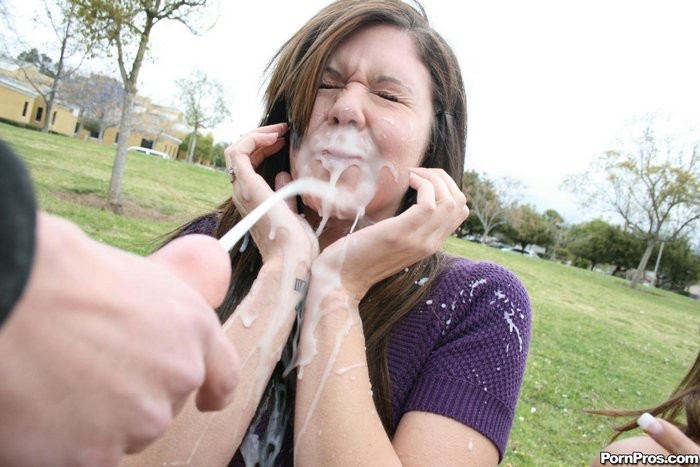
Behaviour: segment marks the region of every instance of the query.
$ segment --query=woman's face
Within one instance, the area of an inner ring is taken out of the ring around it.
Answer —
[[[304,203],[322,216],[327,215],[341,219],[354,219],[359,211],[365,214],[374,222],[394,215],[408,186],[408,168],[419,166],[427,147],[433,116],[431,82],[429,72],[418,57],[412,38],[405,32],[393,26],[377,25],[362,29],[342,42],[330,56],[322,76],[308,127],[299,146],[290,152],[292,178],[311,177],[334,183],[340,192],[334,205],[324,205],[320,199],[307,196],[303,197]]]

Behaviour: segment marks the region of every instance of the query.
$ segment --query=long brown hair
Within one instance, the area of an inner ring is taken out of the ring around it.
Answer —
[[[287,144],[276,154],[268,158],[256,169],[273,189],[275,175],[282,170],[289,172],[289,146],[299,144],[307,128],[323,70],[330,55],[339,43],[364,27],[377,24],[392,25],[411,34],[420,58],[430,73],[435,114],[429,143],[421,166],[443,168],[461,186],[465,153],[467,120],[465,91],[457,60],[449,45],[431,27],[423,7],[417,2],[414,7],[400,0],[339,0],[322,9],[280,48],[268,66],[269,82],[265,95],[266,108],[261,126],[288,121],[290,129]],[[388,433],[392,435],[391,391],[386,354],[391,330],[424,296],[444,265],[445,255],[437,253],[372,286],[359,305],[366,342],[368,365],[377,410]],[[219,312],[222,321],[228,317],[248,292],[262,264],[258,249],[250,247],[241,252],[235,247],[231,251],[232,283]],[[219,219],[214,234],[218,239],[242,218],[230,199],[217,210]],[[398,211],[402,212],[415,203],[416,192],[409,188]],[[424,286],[415,286],[418,281]]]
[[[654,407],[636,410],[590,410],[589,413],[619,417],[635,417],[629,423],[614,427],[615,432],[611,439],[614,440],[623,433],[637,428],[636,418],[646,412],[664,419],[672,423],[682,430],[684,434],[697,443],[700,443],[700,350],[693,365],[677,387],[665,402]],[[685,423],[682,419],[685,414]]]

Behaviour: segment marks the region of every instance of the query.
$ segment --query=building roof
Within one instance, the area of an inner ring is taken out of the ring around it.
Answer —
[[[29,97],[34,98],[39,97],[39,93],[34,89],[26,84],[13,79],[7,76],[0,75],[0,85],[13,90],[17,92],[21,93]]]

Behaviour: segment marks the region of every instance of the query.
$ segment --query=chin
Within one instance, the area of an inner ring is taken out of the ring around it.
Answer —
[[[324,202],[321,198],[304,195],[302,198],[303,204],[315,212],[319,218],[323,218],[325,215],[333,219],[354,221],[357,216],[358,211],[355,205],[349,205],[337,202]]]

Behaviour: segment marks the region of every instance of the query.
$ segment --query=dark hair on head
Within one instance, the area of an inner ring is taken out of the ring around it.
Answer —
[[[434,118],[422,166],[444,169],[461,187],[465,154],[467,121],[465,90],[458,62],[450,46],[430,25],[424,9],[418,1],[410,4],[400,0],[339,0],[325,7],[313,17],[281,47],[268,66],[269,80],[265,94],[265,111],[261,125],[288,122],[290,128],[288,142],[278,153],[267,158],[256,170],[273,189],[276,173],[289,170],[289,145],[298,143],[307,129],[323,71],[330,56],[340,43],[363,28],[375,25],[390,25],[404,31],[412,37],[418,55],[431,77]],[[365,335],[368,363],[375,404],[387,432],[392,435],[398,421],[397,415],[392,413],[391,390],[386,354],[391,330],[423,298],[445,264],[445,256],[439,252],[378,283],[370,289],[359,305]],[[225,320],[249,291],[263,262],[256,248],[249,247],[243,252],[231,249],[232,284],[219,311],[220,319]],[[219,219],[214,235],[219,238],[242,218],[229,199],[217,211]],[[415,203],[416,192],[409,188],[399,208],[400,213]]]

